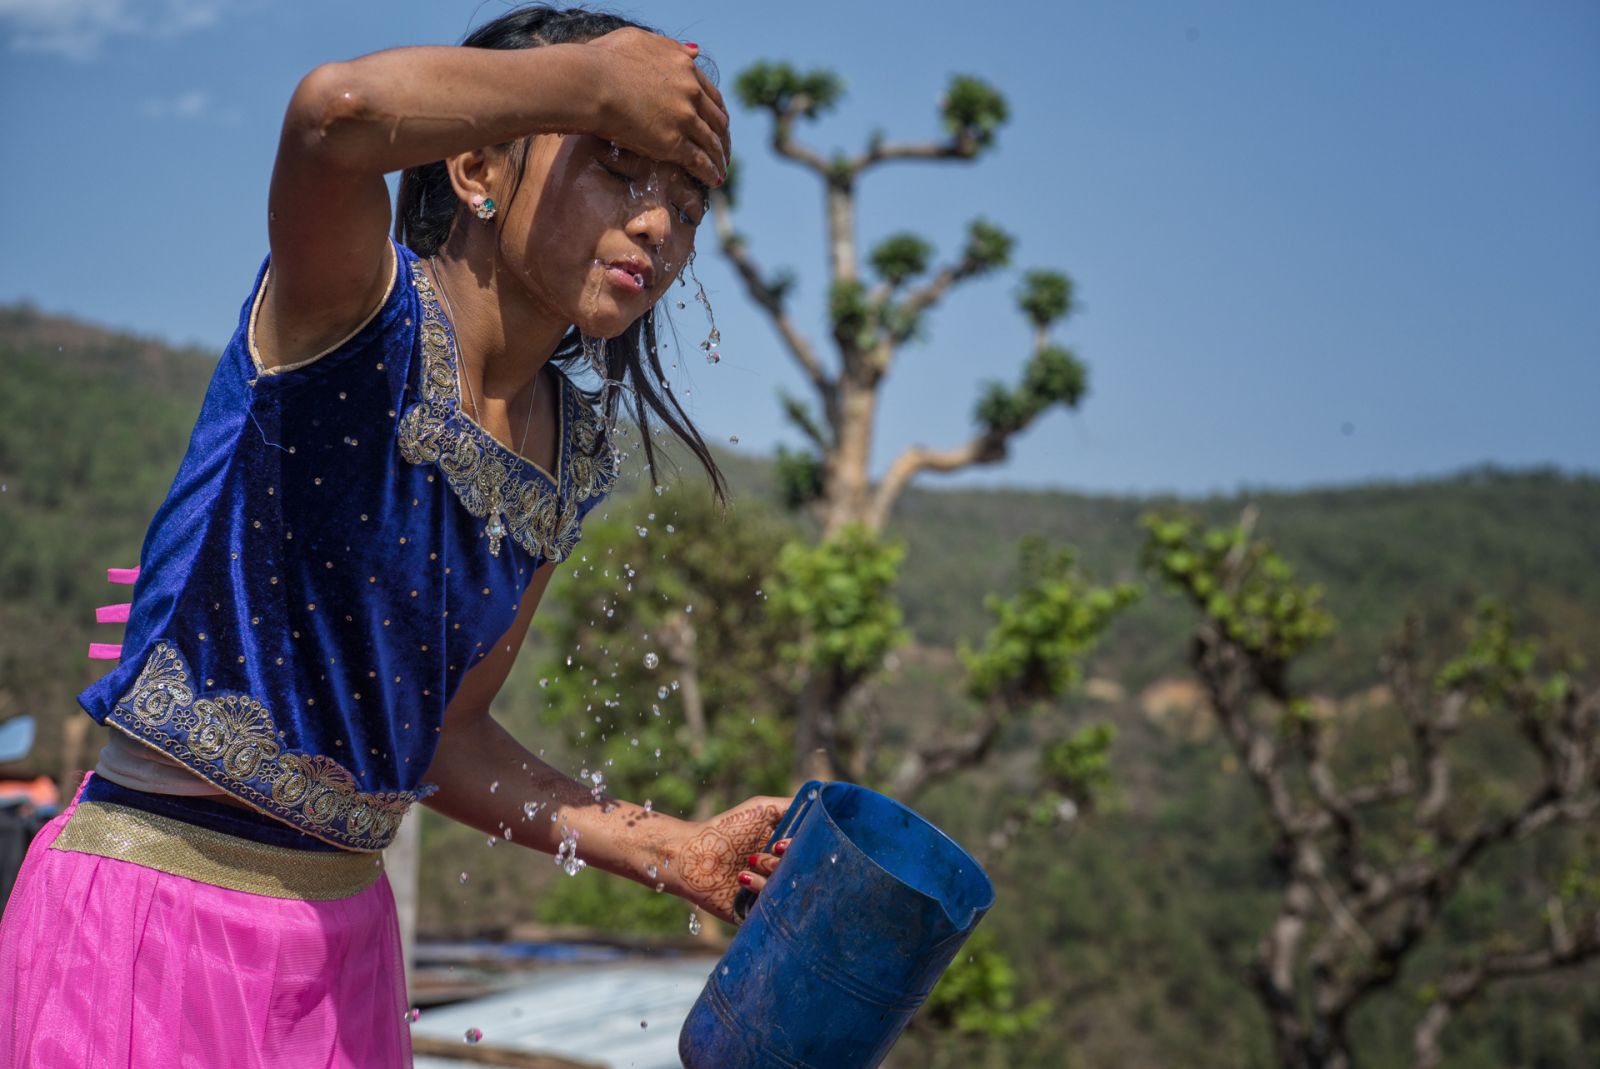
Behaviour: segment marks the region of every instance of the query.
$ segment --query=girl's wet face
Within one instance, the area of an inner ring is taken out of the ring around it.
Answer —
[[[644,158],[587,134],[535,136],[532,140],[522,183],[502,225],[502,251],[517,273],[535,300],[593,337],[616,337],[664,296],[693,251],[695,232],[707,208],[706,188],[677,166]]]

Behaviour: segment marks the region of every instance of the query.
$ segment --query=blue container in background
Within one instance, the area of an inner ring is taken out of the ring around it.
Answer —
[[[940,830],[895,800],[851,783],[812,783],[803,787],[772,838],[793,840],[693,1007],[680,1034],[679,1051],[686,1069],[867,1069],[880,1062],[995,899],[992,884],[975,860]]]

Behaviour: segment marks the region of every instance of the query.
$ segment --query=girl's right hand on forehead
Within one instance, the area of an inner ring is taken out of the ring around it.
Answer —
[[[729,115],[721,94],[695,63],[695,52],[683,43],[635,28],[624,28],[595,39],[582,46],[600,61],[594,88],[600,102],[598,128],[586,131],[649,158],[678,164],[710,186],[721,185],[730,162]]]

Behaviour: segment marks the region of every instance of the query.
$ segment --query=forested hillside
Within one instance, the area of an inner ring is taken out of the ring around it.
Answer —
[[[1006,899],[983,928],[1014,959],[1022,993],[1052,1010],[1035,1028],[967,1048],[908,1038],[905,1053],[925,1041],[928,1066],[1266,1066],[1271,1045],[1242,973],[1272,896],[1263,821],[1226,748],[1197,714],[1183,655],[1193,616],[1141,569],[1139,518],[1153,508],[1184,507],[1222,524],[1254,505],[1265,533],[1303,578],[1322,584],[1339,629],[1295,670],[1344,714],[1348,737],[1362,743],[1392,734],[1381,701],[1379,654],[1411,609],[1422,613],[1434,649],[1451,647],[1477,599],[1495,595],[1513,609],[1522,628],[1577,654],[1600,650],[1600,478],[1558,472],[1475,469],[1436,479],[1180,500],[1013,490],[912,490],[891,528],[908,546],[900,591],[913,641],[884,685],[890,731],[911,732],[960,685],[955,647],[986,632],[985,595],[1013,589],[1019,538],[1035,534],[1075,546],[1082,567],[1100,581],[1130,580],[1148,588],[1087,662],[1089,681],[1067,704],[1116,722],[1112,802],[1068,838],[1027,837],[992,864],[999,883],[1030,890]],[[121,599],[104,581],[105,566],[135,564],[145,525],[174,474],[216,355],[183,350],[11,306],[0,310],[0,719],[29,711],[42,718],[41,750],[28,768],[51,772],[92,761],[92,735],[75,754],[60,752],[75,693],[100,669],[83,658],[89,641],[117,641],[117,629],[93,624],[94,606]],[[1600,1035],[1600,1001],[1554,979],[1509,986],[1500,999],[1465,1013],[1450,1035],[1451,1064],[1477,1068],[1592,1064]],[[535,917],[554,868],[484,846],[482,836],[429,819],[423,921],[436,931],[497,931]],[[1021,729],[1003,739],[998,763],[930,793],[927,810],[964,842],[985,842],[991,808],[1034,787],[1007,754],[1024,755],[1035,741]],[[1523,907],[1520,875],[1550,867],[1548,847],[1500,853],[1447,911],[1451,936],[1480,936],[1491,913]],[[1357,1019],[1358,1033],[1396,1056],[1370,1064],[1402,1066],[1416,992],[1402,984],[1382,1007]],[[496,711],[524,734],[543,732],[532,656],[525,656]],[[1507,769],[1491,738],[1466,734],[1466,770],[1477,792],[1492,797]],[[768,511],[772,473],[762,461],[728,459],[741,510]],[[633,522],[628,498],[618,497],[609,522]],[[582,758],[541,735],[555,760]]]

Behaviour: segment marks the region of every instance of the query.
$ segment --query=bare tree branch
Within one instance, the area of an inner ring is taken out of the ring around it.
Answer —
[[[814,171],[826,180],[831,177],[831,169],[821,154],[793,140],[793,129],[795,122],[811,107],[811,97],[803,94],[797,96],[782,110],[773,109],[774,121],[771,138],[772,149],[780,155],[800,163]]]
[[[976,138],[969,133],[964,133],[953,140],[942,142],[908,143],[895,144],[879,143],[851,159],[849,165],[852,175],[859,175],[869,168],[885,162],[909,160],[971,160],[976,158],[980,147]]]
[[[752,299],[768,314],[793,359],[797,362],[820,395],[829,424],[837,429],[836,384],[823,367],[808,339],[797,328],[784,307],[781,291],[767,280],[733,228],[730,206],[725,195],[714,191],[712,195],[717,230],[723,252],[733,263]]]
[[[912,478],[924,471],[951,472],[973,465],[999,462],[1007,455],[1006,442],[1014,432],[991,430],[979,434],[962,446],[945,450],[933,450],[918,446],[909,447],[898,456],[873,493],[865,521],[872,530],[882,529],[898,498]]]
[[[937,740],[929,744],[908,750],[890,782],[887,792],[896,798],[912,800],[934,782],[981,763],[991,751],[1011,711],[1002,699],[995,699],[986,704],[978,721],[971,729],[957,737]]]
[[[1600,958],[1600,911],[1593,915],[1578,933],[1569,932],[1564,923],[1560,898],[1552,897],[1547,906],[1547,946],[1494,954],[1458,968],[1445,976],[1437,986],[1436,995],[1415,1030],[1413,1040],[1413,1069],[1437,1069],[1442,1064],[1441,1033],[1455,1011],[1479,995],[1489,984],[1508,978],[1543,974],[1574,967]]]

